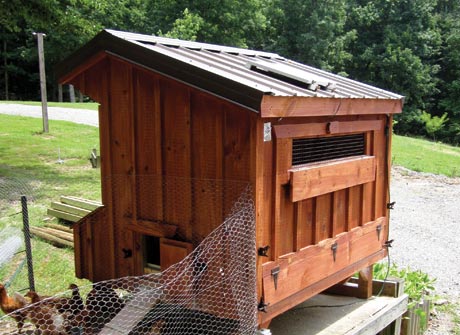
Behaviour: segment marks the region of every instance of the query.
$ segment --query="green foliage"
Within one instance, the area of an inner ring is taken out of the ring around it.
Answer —
[[[400,278],[404,280],[404,291],[409,297],[412,304],[419,303],[424,298],[433,293],[435,289],[433,285],[437,279],[432,278],[427,274],[420,270],[413,270],[409,267],[401,269],[399,268],[393,263],[389,268],[387,263],[382,262],[374,264],[374,278],[382,280],[386,278],[386,276]]]
[[[199,15],[191,13],[187,7],[183,13],[183,17],[176,19],[171,30],[164,36],[171,38],[175,38],[194,41],[197,39],[197,36],[205,21]]]
[[[56,64],[103,29],[108,28],[151,34],[159,34],[177,38],[278,52],[283,56],[405,95],[404,113],[398,116],[395,132],[401,134],[426,135],[432,130],[438,140],[459,144],[460,95],[460,2],[451,0],[378,0],[374,1],[356,0],[321,1],[309,0],[126,0],[62,0],[0,0],[0,38],[1,42],[0,55],[0,96],[7,99],[26,100],[39,100],[39,92],[36,42],[31,32],[38,31],[46,33],[45,50],[49,98],[56,98],[57,92],[53,69]],[[437,130],[430,125],[426,132],[421,110],[431,114],[429,123],[436,122],[446,113],[444,126]]]
[[[428,113],[424,111],[423,111],[421,116],[421,120],[424,122],[426,131],[431,137],[435,138],[435,134],[441,130],[449,119],[447,117],[447,113],[444,113],[441,117],[435,116],[433,116]]]

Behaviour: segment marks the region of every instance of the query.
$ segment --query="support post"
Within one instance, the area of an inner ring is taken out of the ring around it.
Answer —
[[[58,84],[58,100],[59,102],[63,102],[63,89],[62,84]]]
[[[371,297],[372,296],[373,278],[373,265],[371,265],[359,271],[358,284],[358,289],[357,296],[358,298],[367,299]]]
[[[47,101],[46,81],[45,64],[44,54],[43,37],[47,35],[40,33],[34,33],[37,37],[38,47],[39,67],[40,77],[40,81],[41,99],[42,107],[43,129],[44,134],[49,132],[48,120]]]
[[[23,219],[23,227],[25,244],[27,263],[28,268],[28,272],[29,290],[35,291],[34,275],[32,257],[32,252],[30,238],[30,232],[27,201],[27,196],[21,196],[22,213]]]

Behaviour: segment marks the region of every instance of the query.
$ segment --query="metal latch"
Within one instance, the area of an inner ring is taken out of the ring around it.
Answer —
[[[381,224],[377,225],[376,229],[379,242],[380,241],[380,237],[382,229],[382,225]]]
[[[393,210],[396,202],[390,202],[392,203],[387,203],[387,209],[392,210]]]
[[[279,273],[280,271],[280,267],[278,266],[276,267],[271,270],[271,274],[273,277],[275,290],[277,290],[278,278]]]
[[[336,242],[335,242],[331,245],[331,249],[333,254],[333,259],[335,263],[336,260],[336,255],[338,247],[338,243]]]

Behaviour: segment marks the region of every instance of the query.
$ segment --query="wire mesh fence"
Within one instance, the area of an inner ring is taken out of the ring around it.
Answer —
[[[13,318],[18,325],[14,332],[20,331],[23,323],[32,324],[32,330],[42,334],[254,334],[257,328],[256,309],[257,303],[256,292],[255,218],[251,187],[245,183],[234,183],[212,180],[200,180],[151,176],[138,176],[133,178],[115,177],[105,181],[112,189],[115,196],[110,215],[104,215],[96,220],[113,220],[135,217],[144,224],[159,222],[178,227],[173,239],[190,242],[194,248],[183,260],[161,271],[138,276],[131,276],[94,283],[88,286],[70,285],[68,291],[49,297],[43,297],[32,291],[23,296],[13,296],[20,307],[11,314],[0,319]],[[117,236],[122,228],[118,225],[113,233]]]

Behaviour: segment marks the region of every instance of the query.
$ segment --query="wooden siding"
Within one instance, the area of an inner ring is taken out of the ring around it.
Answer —
[[[388,173],[387,134],[389,130],[384,130],[390,121],[384,115],[342,116],[333,119],[320,117],[272,120],[274,139],[266,145],[272,148],[264,150],[264,160],[273,161],[274,172],[270,176],[266,174],[266,182],[259,192],[273,190],[271,204],[273,220],[267,210],[267,220],[262,221],[265,226],[270,219],[270,235],[263,229],[258,237],[264,241],[257,246],[264,246],[267,236],[271,241],[271,253],[260,261],[263,269],[258,276],[259,289],[265,302],[270,304],[269,313],[272,317],[286,310],[284,306],[293,306],[293,301],[301,302],[303,298],[313,295],[328,287],[331,277],[337,282],[347,277],[358,264],[363,267],[368,266],[385,255],[384,243],[388,229],[387,204]],[[361,156],[308,164],[292,167],[292,138],[322,137],[351,134],[365,133],[365,155]],[[271,270],[280,266],[276,288]],[[335,261],[331,248],[332,244],[338,242],[338,247]],[[260,312],[259,320],[262,324],[271,318]],[[307,179],[312,180],[312,184],[304,185]],[[271,172],[271,167],[266,163],[266,168]],[[377,234],[377,225],[381,231]],[[299,292],[311,292],[303,294]]]
[[[257,118],[254,113],[205,93],[111,56],[107,56],[83,73],[73,78],[73,84],[100,103],[100,127],[102,167],[102,197],[107,209],[108,231],[112,230],[110,243],[102,243],[92,248],[100,250],[100,261],[112,263],[110,272],[104,278],[86,271],[89,267],[85,265],[79,272],[81,276],[96,280],[129,275],[137,275],[143,273],[142,234],[171,238],[175,236],[196,245],[222,222],[245,187],[256,175],[251,158],[256,149],[251,130],[256,128]],[[96,75],[105,79],[99,86]],[[104,236],[106,232],[102,232],[97,236]]]

